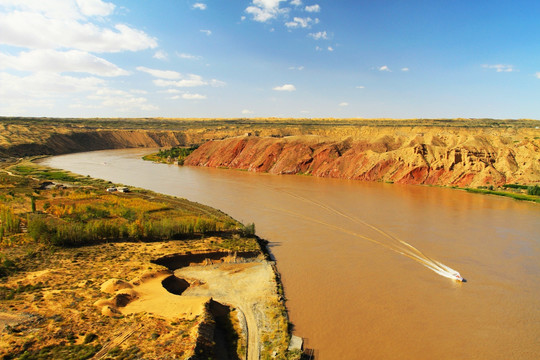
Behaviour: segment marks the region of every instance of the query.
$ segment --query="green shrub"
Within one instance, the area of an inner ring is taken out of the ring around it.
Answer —
[[[98,336],[96,334],[92,333],[88,333],[87,335],[86,333],[84,340],[84,344],[87,344],[92,342],[98,338]]]
[[[536,185],[535,185],[527,188],[527,194],[535,196],[540,196],[540,186]]]
[[[0,278],[8,276],[16,271],[18,267],[17,266],[15,262],[1,255],[0,256]]]
[[[88,345],[85,344],[81,345],[71,345],[67,346],[57,345],[51,345],[38,350],[30,351],[26,351],[17,359],[26,360],[34,359],[39,360],[44,359],[75,359],[82,360],[90,358],[101,349],[101,345]]]
[[[253,223],[245,225],[244,225],[242,229],[241,228],[242,235],[247,236],[254,236],[255,234],[255,224]]]
[[[11,208],[5,206],[1,206],[0,211],[0,218],[1,226],[3,234],[12,234],[20,232],[20,217],[15,214]]]
[[[50,230],[47,224],[46,220],[46,216],[41,214],[33,214],[28,216],[27,224],[28,234],[36,241],[47,240],[50,234]]]
[[[520,189],[524,189],[526,190],[530,187],[526,185],[514,184],[506,184],[502,186],[505,188]]]

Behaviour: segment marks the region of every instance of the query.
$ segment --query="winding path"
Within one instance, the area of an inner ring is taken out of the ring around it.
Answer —
[[[260,360],[260,350],[259,323],[265,320],[258,318],[253,310],[260,306],[260,313],[264,314],[265,299],[273,293],[275,286],[272,281],[273,277],[273,271],[271,265],[266,262],[257,262],[255,263],[227,264],[203,266],[192,266],[176,270],[175,275],[185,279],[192,284],[194,279],[203,282],[204,286],[194,286],[187,289],[183,294],[189,296],[208,296],[221,303],[230,305],[239,310],[245,320],[247,339],[247,360]]]

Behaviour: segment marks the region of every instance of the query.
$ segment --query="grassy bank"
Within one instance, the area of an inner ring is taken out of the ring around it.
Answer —
[[[507,184],[496,190],[492,185],[491,187],[475,188],[463,188],[468,192],[482,194],[493,195],[507,197],[512,198],[516,200],[536,202],[536,203],[540,203],[540,189],[539,185],[529,186],[517,184]]]
[[[471,188],[464,188],[467,192],[483,194],[500,196],[512,198],[516,200],[526,201],[530,201],[540,203],[540,197],[538,196],[524,194],[520,194],[511,192],[494,190],[485,189]]]

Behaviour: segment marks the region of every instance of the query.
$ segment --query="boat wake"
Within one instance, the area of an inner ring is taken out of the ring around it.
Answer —
[[[459,272],[440,262],[426,255],[421,251],[412,245],[385,231],[356,217],[352,216],[332,207],[284,190],[279,190],[290,196],[321,208],[333,214],[338,215],[351,221],[364,226],[374,231],[380,235],[379,239],[361,234],[303,214],[288,210],[275,208],[275,210],[288,213],[294,216],[332,228],[348,234],[371,242],[382,246],[390,250],[405,256],[419,263],[425,267],[444,277],[454,280],[462,282],[466,281]]]

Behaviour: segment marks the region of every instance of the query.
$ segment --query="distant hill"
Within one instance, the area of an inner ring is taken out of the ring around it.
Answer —
[[[187,165],[227,167],[280,174],[292,174],[301,173],[316,176],[416,184],[459,186],[503,185],[508,183],[535,184],[540,182],[540,121],[532,120],[458,119],[185,119],[82,119],[16,118],[0,117],[0,155],[16,157],[32,155],[55,154],[116,148],[185,146],[197,144],[202,146],[185,161]]]

